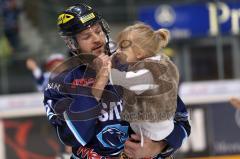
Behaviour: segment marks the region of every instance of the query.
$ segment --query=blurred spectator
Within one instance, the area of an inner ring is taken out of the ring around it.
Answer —
[[[0,54],[0,58],[5,58],[10,56],[12,52],[12,49],[6,37],[5,36],[1,36],[3,37],[0,37],[0,51],[1,49]]]
[[[19,16],[20,10],[17,4],[17,1],[15,0],[0,0],[0,5],[1,5],[0,9],[2,17],[3,25],[3,31],[9,42],[13,50],[14,51],[18,50],[20,46],[19,33],[19,26],[18,22],[19,20]]]
[[[38,91],[44,91],[44,90],[46,87],[47,86],[50,74],[50,73],[55,67],[63,62],[65,58],[62,54],[53,54],[46,60],[45,67],[46,72],[43,72],[41,68],[37,65],[37,63],[34,59],[30,58],[26,60],[26,66],[32,73],[36,81]]]
[[[240,109],[240,99],[235,97],[232,97],[230,100],[230,102],[235,108]]]

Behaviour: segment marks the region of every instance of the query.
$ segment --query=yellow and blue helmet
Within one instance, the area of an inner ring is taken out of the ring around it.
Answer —
[[[106,22],[102,17],[102,16],[97,13],[93,8],[85,4],[81,3],[75,5],[68,8],[60,13],[57,20],[58,30],[59,28],[59,33],[64,39],[70,49],[74,51],[78,50],[78,46],[75,39],[75,35],[97,23],[101,25],[104,32],[106,36],[107,42],[108,43],[109,42],[109,38],[108,33],[109,35],[110,30],[107,23]]]
[[[97,23],[102,21],[102,17],[89,6],[85,4],[79,4],[72,6],[65,10],[59,14],[57,22],[59,29],[59,31],[60,35],[65,36],[71,36],[75,35],[83,30],[87,29],[88,27],[93,25]]]

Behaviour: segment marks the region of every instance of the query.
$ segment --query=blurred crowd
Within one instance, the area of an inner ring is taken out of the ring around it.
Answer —
[[[19,21],[19,17],[21,10],[19,6],[18,5],[16,0],[1,0],[0,3],[0,9],[2,24],[2,28],[4,35],[7,39],[12,50],[12,52],[16,52],[20,50],[21,46],[20,33],[19,35],[20,30]]]

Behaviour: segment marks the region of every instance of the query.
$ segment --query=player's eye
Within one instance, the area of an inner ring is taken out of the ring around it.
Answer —
[[[90,34],[86,34],[80,37],[82,38],[80,39],[84,40],[88,40],[90,38]]]
[[[99,35],[100,33],[101,35],[102,31],[101,29],[97,29],[95,33]]]

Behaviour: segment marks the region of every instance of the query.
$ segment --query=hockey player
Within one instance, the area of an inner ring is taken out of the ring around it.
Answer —
[[[100,15],[94,11],[91,7],[84,4],[78,4],[68,8],[59,15],[58,20],[59,32],[68,46],[77,56],[72,60],[76,62],[78,57],[80,61],[87,57],[81,53],[90,53],[98,58],[88,57],[97,61],[101,60],[101,64],[96,64],[93,70],[88,71],[89,67],[81,63],[73,69],[68,69],[60,76],[60,80],[65,85],[69,86],[66,94],[66,89],[61,89],[61,86],[56,86],[52,83],[50,83],[44,94],[44,102],[48,118],[50,122],[55,128],[59,138],[63,143],[72,147],[72,159],[85,158],[108,158],[119,157],[123,151],[131,158],[142,158],[149,157],[156,158],[167,157],[180,147],[183,141],[190,133],[190,127],[188,121],[188,114],[184,105],[179,97],[177,101],[177,108],[175,116],[174,131],[163,140],[159,141],[153,141],[144,137],[144,147],[141,148],[139,135],[133,134],[127,122],[121,120],[119,115],[122,110],[121,102],[122,98],[118,90],[108,82],[105,82],[108,77],[108,71],[110,64],[110,59],[108,55],[111,54],[108,45],[109,39],[108,35],[109,31],[106,23]],[[104,91],[111,92],[109,98],[111,100],[111,95],[114,96],[113,101],[107,101],[105,97]],[[98,113],[98,116],[93,116],[92,113]],[[81,88],[74,91],[74,88]],[[82,89],[87,90],[81,92]]]

